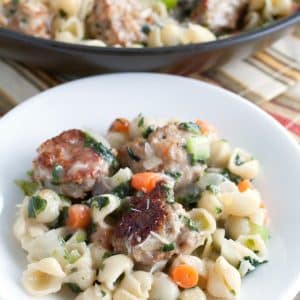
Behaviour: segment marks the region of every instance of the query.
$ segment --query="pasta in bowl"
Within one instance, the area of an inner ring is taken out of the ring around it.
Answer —
[[[174,46],[209,42],[252,29],[258,28],[298,11],[297,1],[291,0],[227,0],[223,1],[213,0],[17,0],[0,0],[0,27],[6,28],[33,36],[63,42],[103,47],[153,47]]]
[[[208,299],[212,297],[231,299],[239,298],[242,278],[268,261],[267,242],[269,238],[267,210],[255,183],[255,179],[260,169],[259,161],[243,149],[231,146],[229,142],[221,138],[213,126],[199,119],[191,121],[177,120],[155,120],[140,114],[131,121],[120,117],[113,121],[105,137],[78,129],[67,130],[41,144],[34,159],[28,180],[16,181],[25,193],[25,197],[18,209],[18,215],[14,225],[14,232],[22,247],[27,253],[28,265],[22,279],[23,285],[27,292],[35,296],[45,296],[57,292],[66,284],[75,294],[75,300],[98,299],[167,300]]]

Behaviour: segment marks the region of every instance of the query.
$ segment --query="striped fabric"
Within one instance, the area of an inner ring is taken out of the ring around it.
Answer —
[[[203,74],[196,73],[188,74],[188,76],[216,84],[224,87],[252,101],[270,114],[282,124],[300,143],[300,25],[293,33],[276,42],[268,48],[262,51],[254,53],[250,56],[243,59],[233,59],[221,67],[209,71]],[[0,115],[6,112],[19,103],[30,97],[61,83],[74,79],[66,76],[50,74],[42,70],[32,68],[10,61],[0,59]],[[186,70],[180,70],[179,74],[186,73]]]

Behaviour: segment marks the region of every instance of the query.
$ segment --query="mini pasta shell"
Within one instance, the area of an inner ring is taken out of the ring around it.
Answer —
[[[63,280],[66,276],[57,260],[53,258],[44,258],[38,262],[34,263],[28,265],[27,270],[23,273],[23,277],[22,282],[25,288],[31,295],[38,296],[45,296],[54,293],[58,292],[61,288]]]
[[[233,266],[228,263],[224,257],[220,256],[216,261],[213,267],[210,269],[208,279],[207,289],[210,294],[215,297],[219,297],[223,299],[234,299],[239,296],[241,285],[241,278],[239,273]]]

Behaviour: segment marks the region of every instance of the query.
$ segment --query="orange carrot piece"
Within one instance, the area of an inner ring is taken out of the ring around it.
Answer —
[[[80,204],[74,204],[69,207],[68,211],[67,226],[71,229],[73,230],[86,228],[90,223],[91,221],[91,214],[90,209],[88,206]]]
[[[198,119],[194,122],[200,127],[200,132],[201,130],[202,134],[206,134],[205,135],[216,131],[214,127],[206,122],[202,120]]]
[[[138,173],[134,175],[133,175],[131,183],[132,187],[136,189],[137,190],[147,193],[151,192],[155,187],[157,183],[160,179],[160,175],[156,173],[150,172],[145,172],[141,173]]]
[[[125,133],[128,133],[129,131],[129,126],[130,124],[128,120],[124,118],[117,118],[112,124],[110,128],[110,131]]]
[[[252,187],[252,185],[250,181],[246,179],[241,181],[238,184],[238,188],[240,192],[244,192],[250,188]]]
[[[197,285],[198,283],[199,277],[197,269],[195,267],[188,265],[183,264],[175,267],[171,270],[171,277],[172,279],[179,287],[184,288],[191,288]]]

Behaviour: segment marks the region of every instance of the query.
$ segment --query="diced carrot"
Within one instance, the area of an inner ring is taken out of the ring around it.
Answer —
[[[174,267],[171,271],[171,277],[172,279],[179,287],[184,288],[191,288],[197,285],[199,277],[198,272],[196,268],[192,266],[184,264]]]
[[[203,132],[201,133],[207,135],[208,134],[216,131],[214,127],[206,122],[202,120],[198,119],[194,122],[200,127],[200,131]]]
[[[129,131],[129,126],[130,124],[128,120],[124,118],[117,118],[112,124],[110,128],[110,131],[125,133],[128,133]]]
[[[80,204],[74,204],[69,207],[68,212],[67,222],[66,222],[68,227],[73,230],[86,228],[90,223],[91,221],[91,216],[90,209],[88,206]]]
[[[146,172],[142,173],[138,173],[134,175],[133,176],[131,182],[132,187],[136,189],[137,190],[147,193],[151,192],[155,187],[157,183],[160,179],[160,175],[156,173],[150,172]]]
[[[238,184],[238,188],[240,192],[244,192],[250,188],[252,187],[252,185],[250,181],[246,179],[241,181]]]

